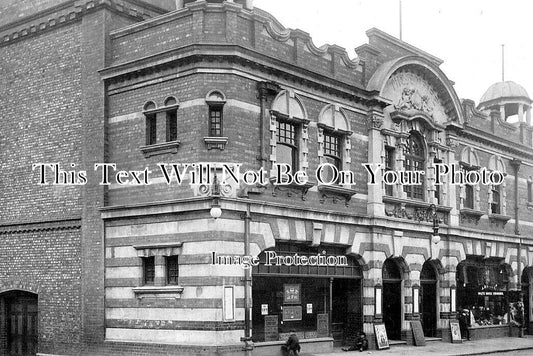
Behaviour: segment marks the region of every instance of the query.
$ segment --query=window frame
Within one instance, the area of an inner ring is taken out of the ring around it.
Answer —
[[[301,128],[300,123],[289,119],[279,115],[276,115],[276,147],[283,146],[291,148],[291,168],[292,172],[298,171],[300,167],[299,156],[300,151],[299,148],[299,131]],[[280,129],[281,125],[288,126],[292,127],[292,130],[287,131],[285,128],[282,130]],[[285,132],[289,132],[293,136],[288,138],[286,135],[280,135],[281,131]],[[275,163],[287,163],[285,162],[280,162],[278,158],[277,158]],[[279,153],[277,150],[275,157],[279,157]],[[280,140],[281,137],[286,140]],[[291,141],[293,142],[287,142],[287,140]]]
[[[222,103],[215,103],[207,105],[209,106],[208,115],[209,119],[208,124],[209,128],[208,129],[209,137],[223,137],[223,119],[224,115],[223,112],[224,104]],[[213,131],[218,129],[214,128],[213,127],[214,123],[213,122],[214,116],[213,118],[213,113],[217,113],[215,112],[220,112],[218,126],[219,126],[218,130],[219,132],[217,133]]]
[[[171,255],[169,256],[165,256],[165,274],[166,272],[165,281],[166,285],[179,285],[179,255]],[[171,267],[175,267],[175,276],[171,276]],[[174,279],[176,280],[171,280]]]
[[[142,257],[142,284],[146,286],[154,286],[155,284],[155,256],[145,256],[147,257]],[[151,260],[151,266],[147,263]],[[147,268],[151,267],[151,271]],[[148,278],[151,277],[151,279]]]
[[[426,171],[426,151],[424,147],[423,137],[419,133],[412,131],[406,141],[406,143],[403,149],[404,159],[403,167],[405,171]],[[425,201],[426,196],[425,191],[426,184],[424,175],[421,185],[410,185],[404,184],[403,189],[407,198],[417,200]],[[414,143],[418,143],[422,154],[411,153]],[[417,167],[416,163],[420,163],[421,167]],[[409,162],[415,162],[410,164]],[[417,197],[418,194],[421,197]],[[419,142],[414,142],[415,140]]]

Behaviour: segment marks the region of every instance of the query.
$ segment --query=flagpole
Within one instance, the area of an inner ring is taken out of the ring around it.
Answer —
[[[403,1],[399,0],[399,37],[401,41],[402,39],[402,2]]]

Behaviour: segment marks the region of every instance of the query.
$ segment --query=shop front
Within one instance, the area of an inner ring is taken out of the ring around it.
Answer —
[[[307,244],[277,241],[274,249],[265,251],[260,254],[260,263],[252,271],[252,298],[253,302],[252,327],[252,336],[255,343],[283,341],[294,331],[303,342],[324,338],[332,339],[335,345],[351,344],[362,327],[362,269],[354,257],[345,256],[345,247],[325,246],[313,247]]]
[[[507,264],[503,263],[503,259],[495,258],[468,257],[457,266],[457,305],[460,311],[469,315],[470,337],[474,339],[482,339],[496,337],[504,337],[509,335],[509,324],[514,319],[513,306],[517,293],[509,290],[509,280],[510,268]]]

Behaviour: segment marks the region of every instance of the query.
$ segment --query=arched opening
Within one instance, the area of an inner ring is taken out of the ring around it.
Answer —
[[[437,278],[436,269],[430,261],[426,261],[423,266],[420,276],[420,291],[419,302],[420,304],[419,309],[421,312],[421,321],[425,337],[436,337],[437,321]]]
[[[3,293],[0,296],[0,305],[3,305],[2,311],[3,319],[1,334],[3,343],[6,347],[8,356],[25,356],[36,355],[38,348],[38,298],[36,294],[23,291],[16,290]]]
[[[423,139],[419,133],[415,131],[411,131],[404,148],[404,171],[425,171],[425,153]],[[415,184],[411,185],[404,185],[404,190],[408,198],[424,200],[424,184]]]
[[[300,339],[333,337],[335,345],[354,344],[358,331],[362,330],[363,323],[362,300],[362,266],[355,257],[345,255],[346,247],[321,245],[317,247],[291,241],[276,241],[276,246],[272,249],[264,251],[259,255],[259,264],[252,269],[252,337],[254,342],[286,340],[293,329]]]
[[[383,318],[388,337],[392,340],[401,340],[401,316],[402,302],[401,285],[402,277],[400,267],[394,259],[388,258],[384,263],[382,270],[383,288],[382,306]]]

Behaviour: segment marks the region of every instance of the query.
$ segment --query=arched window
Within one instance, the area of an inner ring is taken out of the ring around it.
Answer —
[[[415,132],[411,132],[404,149],[404,167],[405,171],[425,171],[425,152],[421,136]],[[404,184],[404,190],[408,198],[424,200],[424,183],[420,184]]]
[[[272,117],[271,126],[272,138],[275,138],[275,143],[273,154],[275,164],[288,164],[293,172],[307,167],[307,162],[303,160],[307,157],[308,126],[309,121],[304,107],[300,98],[294,92],[287,90],[283,90],[277,95],[272,104],[272,108],[271,113]]]
[[[207,94],[206,98],[206,102],[209,108],[208,114],[209,118],[209,137],[221,137],[223,134],[223,109],[226,99],[224,94],[217,90],[212,90]]]
[[[389,258],[389,259],[385,260],[382,270],[382,276],[383,280],[401,280],[401,273],[398,265],[394,260]]]

